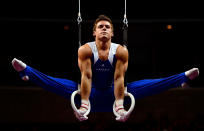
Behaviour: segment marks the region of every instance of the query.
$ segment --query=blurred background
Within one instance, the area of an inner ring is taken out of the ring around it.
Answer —
[[[204,107],[202,103],[204,92],[204,87],[202,71],[204,66],[203,59],[203,50],[202,45],[204,42],[203,36],[204,26],[204,17],[202,4],[196,1],[192,2],[183,1],[165,1],[161,2],[157,1],[134,1],[127,0],[128,36],[129,61],[128,74],[128,82],[144,79],[151,79],[165,77],[186,71],[194,67],[200,68],[200,76],[194,80],[189,82],[190,88],[184,89],[178,88],[153,96],[138,100],[133,114],[125,125],[114,121],[114,117],[112,113],[98,113],[90,115],[91,119],[87,122],[82,123],[78,123],[74,115],[68,100],[44,90],[40,87],[28,82],[23,82],[16,71],[12,68],[11,62],[13,58],[17,58],[23,61],[28,65],[48,75],[78,81],[77,53],[78,45],[78,27],[77,23],[78,7],[78,0],[70,0],[62,2],[29,1],[25,2],[1,2],[0,25],[1,42],[0,55],[1,60],[0,63],[1,72],[0,79],[0,94],[1,98],[0,119],[1,127],[6,129],[15,130],[28,130],[55,129],[53,126],[57,129],[77,127],[82,130],[102,130],[113,125],[112,128],[118,128],[119,125],[132,129],[144,130],[155,130],[159,129],[164,130],[180,130],[184,128],[190,129],[203,129],[204,124],[202,119]],[[81,0],[82,28],[82,44],[94,40],[92,33],[93,22],[100,14],[104,14],[108,16],[112,19],[114,26],[114,36],[112,41],[116,43],[123,44],[123,21],[125,1],[123,0],[112,1],[108,0],[99,1],[89,0]],[[105,122],[103,118],[107,118]]]

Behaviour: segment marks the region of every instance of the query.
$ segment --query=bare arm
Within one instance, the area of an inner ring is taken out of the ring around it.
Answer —
[[[92,53],[90,48],[87,44],[82,46],[81,46],[78,51],[78,65],[80,69],[81,73],[81,99],[84,100],[88,100],[90,95],[91,89],[92,72],[91,67],[91,59]]]
[[[128,65],[128,52],[127,48],[120,46],[119,46],[117,50],[116,55],[117,60],[115,69],[114,80],[114,93],[116,101],[122,99],[124,99],[124,81],[125,73],[127,69]]]

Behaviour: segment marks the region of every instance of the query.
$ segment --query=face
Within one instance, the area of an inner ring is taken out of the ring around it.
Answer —
[[[111,39],[112,35],[113,37],[113,32],[111,26],[111,24],[107,21],[99,21],[96,26],[96,28],[94,32],[93,31],[93,36],[97,37],[95,38],[100,40],[104,41],[102,40],[107,40]]]

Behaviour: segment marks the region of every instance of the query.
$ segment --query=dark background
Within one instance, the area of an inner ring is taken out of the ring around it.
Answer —
[[[77,63],[78,35],[77,15],[78,11],[78,0],[70,0],[65,2],[28,2],[24,3],[16,2],[2,4],[0,20],[1,36],[2,44],[0,55],[2,72],[1,76],[2,84],[11,84],[15,85],[19,82],[15,72],[12,68],[10,62],[15,57],[22,60],[29,65],[47,74],[59,77],[63,77],[74,80],[78,79],[75,72],[78,70]],[[127,15],[129,24],[128,33],[128,47],[130,56],[129,67],[128,82],[140,79],[149,78],[155,78],[162,77],[185,71],[197,66],[202,72],[202,50],[204,22],[203,10],[200,4],[195,2],[191,3],[170,1],[161,3],[157,2],[139,2],[127,1]],[[115,30],[114,33],[113,42],[122,44],[122,32],[124,9],[124,0],[112,1],[105,0],[103,1],[88,1],[81,1],[82,27],[82,43],[93,41],[92,30],[93,23],[99,14],[104,14],[110,17],[113,21]],[[202,74],[200,76],[193,85],[198,87],[202,87]],[[168,24],[173,25],[171,30],[166,29]]]
[[[53,117],[56,118],[56,111],[61,112],[60,117],[68,113],[74,119],[74,115],[64,111],[64,106],[60,108],[59,101],[63,104],[65,100],[58,97],[53,94],[48,94],[38,86],[34,91],[28,86],[34,86],[34,84],[21,81],[16,71],[12,68],[11,64],[12,58],[17,58],[29,65],[48,75],[78,81],[77,53],[78,45],[78,27],[77,22],[78,4],[78,0],[69,0],[64,2],[52,1],[54,2],[47,1],[5,2],[1,2],[0,25],[1,42],[0,55],[0,66],[1,72],[0,79],[1,99],[4,104],[1,106],[5,107],[0,114],[9,119],[1,119],[2,123],[18,122],[22,123],[26,121],[31,122],[67,122],[65,116],[52,121]],[[128,33],[129,65],[128,72],[128,82],[149,78],[159,78],[183,72],[195,67],[199,68],[200,72],[200,76],[189,83],[192,89],[196,89],[191,95],[199,96],[198,99],[190,99],[191,104],[203,99],[202,90],[204,86],[202,73],[203,67],[203,50],[202,45],[204,42],[203,36],[204,22],[203,8],[201,3],[196,1],[186,2],[188,1],[165,1],[161,2],[157,1],[142,1],[127,0],[127,16],[129,24]],[[123,40],[122,27],[123,26],[124,4],[124,0],[105,0],[101,1],[93,0],[81,0],[82,30],[82,43],[93,41],[92,30],[93,23],[99,14],[105,14],[112,19],[114,26],[114,33],[113,42],[122,44]],[[165,100],[161,100],[165,95],[163,96],[156,96],[155,98],[159,109],[162,109]],[[192,116],[203,114],[202,112],[196,110],[192,111],[190,109],[187,115]],[[53,100],[58,104],[59,108],[49,109]],[[139,111],[142,113],[143,109],[147,108],[152,109],[152,107],[147,107],[142,104]],[[27,119],[26,115],[30,114],[34,112],[31,118]],[[181,95],[188,96],[179,90],[177,93]],[[180,108],[186,109],[186,105],[180,104]],[[168,114],[169,106],[164,112],[171,116],[173,114]],[[167,29],[167,25],[172,25],[172,30]],[[175,100],[173,105],[174,107],[179,105]],[[29,109],[26,114],[21,110]],[[154,116],[155,112],[151,110],[150,114]],[[203,105],[199,103],[195,106],[202,109],[199,105]],[[154,98],[143,100],[148,103],[148,101]],[[16,118],[23,115],[21,120]],[[38,103],[42,99],[47,99],[42,102]],[[34,104],[28,103],[31,99]],[[37,107],[41,106],[43,111]],[[12,113],[21,115],[11,115]],[[193,106],[189,103],[188,107]],[[23,105],[20,101],[24,101]],[[188,117],[190,119],[196,117]]]

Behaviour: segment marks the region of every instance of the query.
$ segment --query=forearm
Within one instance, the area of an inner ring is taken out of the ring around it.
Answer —
[[[124,77],[122,76],[117,77],[114,81],[114,92],[115,98],[116,100],[123,99],[124,99]]]
[[[91,77],[89,77],[86,75],[82,75],[81,82],[81,99],[88,100],[90,95],[91,89]]]

